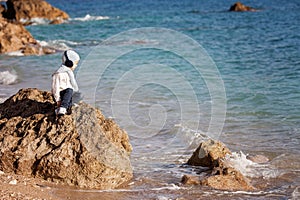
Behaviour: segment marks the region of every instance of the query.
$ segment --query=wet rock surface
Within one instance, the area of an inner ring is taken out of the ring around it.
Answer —
[[[211,140],[206,141],[202,142],[190,158],[187,163],[188,165],[205,167],[209,168],[207,176],[203,176],[199,177],[199,181],[196,176],[190,176],[184,175],[182,179],[182,184],[193,185],[197,184],[204,185],[217,189],[224,190],[245,190],[247,191],[256,189],[250,184],[248,179],[239,171],[233,167],[229,165],[226,161],[226,155],[232,153],[224,144],[219,141]]]
[[[219,141],[211,140],[209,140],[202,142],[196,150],[186,164],[196,166],[208,167],[211,169],[219,165],[219,161],[227,155],[225,154],[231,154],[230,150],[222,143]]]
[[[51,93],[34,89],[22,89],[15,95],[10,98],[0,105],[0,170],[6,173],[13,173],[30,177],[41,178],[49,181],[87,188],[108,189],[115,188],[129,181],[132,177],[132,170],[129,156],[132,149],[126,132],[118,127],[114,121],[105,118],[100,111],[84,103],[80,103],[77,107],[74,107],[72,115],[67,115],[57,118],[54,114],[54,102]]]

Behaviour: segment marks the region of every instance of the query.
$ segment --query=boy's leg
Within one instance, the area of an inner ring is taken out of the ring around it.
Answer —
[[[61,107],[67,108],[66,109],[72,105],[72,101],[73,89],[69,88],[66,89],[60,92],[61,98]]]
[[[62,114],[64,114],[69,107],[71,107],[72,103],[72,101],[73,89],[69,88],[66,89],[60,92],[61,100],[60,110],[62,107],[63,109],[64,110]]]

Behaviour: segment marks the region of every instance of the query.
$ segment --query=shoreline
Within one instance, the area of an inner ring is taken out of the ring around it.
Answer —
[[[50,188],[45,185],[49,184],[47,181],[34,178],[28,178],[21,175],[17,175],[13,173],[5,173],[1,171],[0,172],[0,198],[3,199],[34,199],[38,200],[42,199],[57,200],[57,198],[51,197],[49,194],[51,188]]]

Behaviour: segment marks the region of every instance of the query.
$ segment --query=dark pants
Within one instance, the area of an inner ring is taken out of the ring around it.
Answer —
[[[73,89],[69,88],[68,88],[64,90],[63,89],[60,93],[61,101],[61,107],[63,107],[67,109],[71,107],[72,105],[72,101]]]

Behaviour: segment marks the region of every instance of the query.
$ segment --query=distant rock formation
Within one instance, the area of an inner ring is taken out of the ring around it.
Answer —
[[[26,176],[40,178],[54,182],[77,186],[86,188],[109,189],[115,188],[125,183],[131,179],[133,174],[129,156],[132,150],[127,133],[123,130],[113,121],[104,117],[99,110],[92,107],[84,103],[80,103],[76,108],[74,106],[72,115],[67,115],[57,118],[54,113],[54,102],[51,93],[34,89],[23,89],[0,105],[0,170],[7,172],[12,172]]]
[[[59,9],[52,6],[50,4],[43,0],[9,0],[6,2],[7,8],[7,10],[3,12],[3,17],[4,17],[10,20],[15,20],[25,25],[31,24],[35,17],[36,18],[42,18],[50,21],[48,22],[51,23],[56,23],[54,24],[60,23],[69,18],[68,14]]]
[[[230,11],[240,12],[249,11],[257,11],[257,10],[251,7],[247,6],[246,6],[240,2],[237,2],[231,6],[229,10]]]
[[[56,51],[53,49],[42,47],[32,36],[26,29],[23,25],[17,23],[13,23],[9,22],[5,19],[0,16],[0,53],[6,53],[18,51],[23,54],[26,55],[39,55],[53,53]]]
[[[221,142],[212,140],[208,140],[203,142],[202,142],[196,150],[188,161],[187,164],[195,166],[199,166],[204,167],[210,169],[210,175],[200,179],[200,177],[190,176],[184,175],[182,179],[182,184],[197,184],[206,185],[216,189],[225,190],[254,190],[254,188],[249,182],[247,178],[242,175],[239,171],[231,166],[225,162],[225,157],[227,154],[231,154],[230,150],[223,144]]]
[[[0,53],[18,52],[24,55],[39,55],[55,53],[56,52],[54,49],[46,47],[42,47],[22,25],[28,25],[32,23],[36,18],[41,18],[49,21],[50,24],[58,24],[69,18],[68,14],[52,6],[45,1],[41,0],[7,0],[6,3],[6,8],[2,5],[0,5]]]

